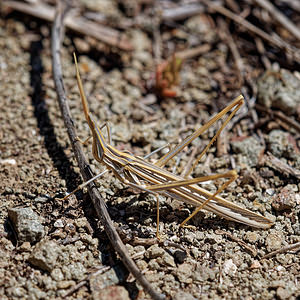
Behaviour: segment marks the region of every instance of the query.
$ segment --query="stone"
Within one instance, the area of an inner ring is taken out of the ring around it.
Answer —
[[[251,265],[250,268],[251,269],[260,269],[262,267],[259,261],[258,260],[254,260]]]
[[[299,196],[299,194],[295,192],[292,186],[293,185],[288,185],[281,189],[280,193],[273,196],[272,199],[272,207],[277,211],[282,211],[291,209],[296,206],[296,198],[300,197]]]
[[[258,102],[268,108],[276,108],[289,115],[297,112],[297,108],[300,104],[300,80],[289,71],[284,69],[280,69],[279,71],[272,71],[268,70],[260,77],[257,83],[257,87],[258,89],[257,94]]]
[[[51,272],[55,267],[58,259],[62,252],[59,246],[53,241],[45,240],[43,240],[37,244],[33,249],[31,254],[28,259],[31,264],[45,271]]]
[[[81,264],[83,263],[77,262],[72,262],[69,266],[68,264],[68,268],[70,272],[72,279],[78,281],[78,280],[82,280],[84,277],[86,272],[86,268]]]
[[[63,280],[64,278],[64,276],[60,268],[54,268],[51,272],[51,276],[54,280],[59,282]]]
[[[267,249],[269,252],[272,251],[277,250],[281,248],[284,237],[282,233],[280,232],[274,232],[269,234],[266,239],[266,245]]]
[[[266,140],[268,149],[273,155],[279,158],[284,157],[292,159],[294,159],[297,154],[296,155],[295,150],[293,147],[292,139],[293,139],[288,132],[285,132],[281,130],[272,130],[269,134]]]
[[[176,262],[181,263],[183,263],[187,256],[187,255],[186,251],[180,250],[176,250],[174,254],[174,259],[175,257]]]
[[[253,244],[257,242],[260,236],[257,232],[253,231],[248,231],[245,235],[245,240],[248,241],[248,242]]]
[[[237,266],[234,264],[232,259],[229,259],[225,261],[223,265],[222,272],[227,275],[233,275],[235,274],[237,270]]]
[[[160,247],[156,244],[153,245],[147,249],[146,253],[145,254],[146,258],[152,259],[153,258],[162,257],[164,255],[165,251],[165,250]]]
[[[172,299],[177,300],[195,300],[197,299],[190,294],[186,292],[180,291],[174,296],[174,298]]]
[[[287,299],[289,299],[291,295],[291,292],[288,290],[282,287],[278,287],[276,293],[277,297],[282,300]]]
[[[186,263],[179,265],[176,271],[176,274],[180,282],[188,284],[192,283],[192,278],[191,278],[193,270],[190,264]]]
[[[28,242],[33,243],[37,242],[41,240],[45,234],[44,226],[40,223],[39,217],[30,207],[24,208],[18,207],[20,208],[10,208],[8,211],[8,215],[10,219],[17,234],[18,240],[20,242]]]
[[[162,257],[157,258],[158,263],[163,266],[172,267],[176,267],[175,260],[174,262],[174,257],[170,255],[170,254],[165,251]]]
[[[205,282],[210,279],[210,280],[214,280],[216,275],[216,273],[217,271],[208,267],[204,266],[200,264],[197,264],[196,270],[194,271],[192,275],[194,280],[197,281]]]
[[[89,280],[90,284],[90,287],[93,295],[98,295],[99,291],[110,286],[116,285],[121,283],[125,281],[128,275],[128,271],[123,267],[119,266],[117,266],[113,268],[104,273],[96,273],[92,275],[91,276]]]
[[[242,162],[246,164],[250,167],[254,167],[258,164],[259,156],[262,151],[264,148],[259,142],[257,139],[251,136],[244,139],[240,141],[233,141],[232,144],[231,143],[234,152],[242,154]]]
[[[92,292],[92,298],[96,300],[128,300],[132,299],[130,298],[127,290],[122,286],[110,286],[108,287],[107,287],[98,291]]]

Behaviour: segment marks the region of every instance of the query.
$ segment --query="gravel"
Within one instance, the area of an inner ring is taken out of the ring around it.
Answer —
[[[50,27],[45,23],[11,14],[0,18],[0,84],[1,106],[0,131],[0,200],[0,261],[1,299],[59,299],[83,279],[85,284],[70,294],[69,299],[109,298],[113,295],[122,299],[136,298],[139,293],[144,300],[150,298],[124,269],[112,248],[85,191],[62,202],[63,195],[80,184],[80,176],[59,110],[51,72]],[[259,155],[264,149],[294,167],[299,166],[299,155],[293,142],[296,138],[292,131],[269,122],[270,127],[260,128],[260,137],[251,117],[245,115],[228,133],[228,156],[217,157],[217,145],[213,146],[195,171],[199,175],[225,172],[234,167],[241,176],[224,191],[223,198],[275,219],[275,225],[267,230],[257,230],[225,220],[203,210],[189,224],[191,228],[179,228],[180,223],[193,211],[193,207],[172,199],[160,197],[160,233],[166,244],[149,242],[156,234],[156,203],[153,197],[127,189],[110,172],[99,180],[99,188],[115,224],[124,235],[124,241],[139,267],[157,290],[172,299],[295,299],[299,294],[299,256],[297,250],[275,255],[267,259],[260,259],[270,252],[300,241],[299,212],[299,181],[259,163]],[[101,58],[94,54],[79,55],[80,68],[92,115],[99,125],[109,121],[114,146],[121,150],[127,150],[141,157],[168,143],[172,146],[203,124],[237,95],[241,90],[224,85],[232,74],[225,64],[231,57],[211,26],[211,22],[202,15],[187,22],[191,29],[205,21],[199,35],[188,34],[186,38],[197,44],[213,41],[216,49],[185,63],[181,72],[181,96],[175,99],[165,99],[158,102],[152,91],[148,92],[147,85],[153,78],[154,61],[151,52],[152,38],[137,27],[132,34],[140,45],[138,51],[133,54],[110,52],[107,48]],[[82,112],[72,59],[74,44],[68,32],[62,52],[63,72],[72,116],[80,138],[85,139],[88,134],[88,128]],[[217,123],[192,143],[192,147],[183,152],[177,166],[175,157],[166,168],[179,174],[188,163],[193,145],[202,148],[212,137],[217,127]],[[83,147],[93,170],[99,172],[101,168],[93,158],[90,144]],[[120,18],[118,5],[106,4],[111,17]],[[256,249],[255,257],[230,235]],[[287,115],[294,113],[289,102],[280,106]],[[289,97],[295,105],[297,92],[289,87]],[[168,150],[164,149],[148,159],[153,162]],[[291,79],[294,87],[294,79],[284,71],[282,75],[286,83]],[[215,189],[222,181],[212,183],[202,187]],[[76,36],[89,45],[85,51],[92,47],[92,41]],[[86,1],[97,10],[101,8],[93,1]],[[141,245],[133,244],[136,237],[144,241]],[[249,75],[263,70],[258,66],[258,70],[249,69]],[[275,101],[264,105],[278,108]],[[243,57],[244,64],[252,68],[247,58]],[[272,81],[278,88],[282,85],[273,78]],[[229,235],[216,233],[221,229]]]

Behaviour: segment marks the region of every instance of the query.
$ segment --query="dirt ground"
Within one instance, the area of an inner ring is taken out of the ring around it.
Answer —
[[[248,82],[241,85],[229,49],[204,14],[185,20],[176,32],[163,28],[162,42],[170,43],[168,50],[163,50],[163,57],[171,57],[174,40],[181,45],[189,42],[212,45],[204,53],[183,62],[175,97],[159,99],[153,90],[155,74],[151,35],[138,27],[128,29],[127,33],[134,48],[133,52],[122,51],[67,31],[62,53],[63,72],[71,113],[80,138],[85,139],[90,133],[82,111],[71,52],[76,51],[85,89],[93,116],[98,124],[109,123],[114,147],[142,156],[168,143],[177,143],[222,109],[242,92],[247,102],[230,123],[221,141],[213,145],[193,172],[193,177],[225,172],[234,168],[240,176],[221,194],[224,198],[265,216],[275,223],[270,229],[262,230],[231,222],[203,210],[192,219],[189,228],[179,229],[180,223],[193,211],[193,207],[173,199],[160,196],[160,232],[165,244],[154,242],[156,227],[156,198],[144,193],[138,194],[122,184],[109,172],[98,181],[99,190],[106,201],[112,219],[135,262],[155,288],[171,299],[296,299],[300,294],[300,268],[299,249],[292,249],[263,258],[267,254],[290,245],[300,242],[299,175],[300,170],[299,135],[294,128],[254,107],[261,88],[264,94],[277,87],[282,76],[280,63],[276,63],[278,77],[271,72],[261,77],[265,69],[257,55],[246,54],[247,38],[238,40]],[[51,25],[21,13],[11,12],[0,15],[0,204],[0,287],[0,299],[59,299],[69,293],[68,299],[149,299],[132,276],[128,274],[113,250],[101,225],[98,221],[86,190],[62,202],[61,198],[82,182],[60,112],[52,77],[51,54]],[[180,174],[188,166],[191,153],[198,154],[213,136],[220,124],[216,123],[168,165],[168,169]],[[299,122],[299,110],[292,111],[283,103],[274,108]],[[104,169],[92,158],[91,143],[84,147],[94,173]],[[290,67],[285,84],[291,76],[297,82],[291,88],[300,83],[299,74],[292,75],[295,70]],[[205,188],[214,192],[223,181],[206,183]],[[274,163],[274,157],[293,170],[285,172]],[[149,158],[153,162],[168,150],[164,149]],[[71,293],[71,288],[83,280],[83,284]],[[204,24],[199,31],[194,30],[200,24]],[[23,210],[11,208],[28,208]]]

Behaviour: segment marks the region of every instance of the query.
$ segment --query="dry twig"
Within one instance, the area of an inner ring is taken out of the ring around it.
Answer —
[[[275,256],[275,255],[280,253],[284,253],[288,251],[290,251],[294,249],[300,248],[300,242],[297,242],[297,243],[290,245],[284,247],[274,251],[262,257],[261,259],[265,259]]]
[[[257,49],[261,56],[261,61],[262,61],[264,65],[267,70],[271,69],[272,66],[271,63],[266,54],[266,52],[262,39],[258,37],[257,37],[254,39],[256,44]]]
[[[220,30],[218,30],[220,36],[223,41],[228,44],[228,46],[231,52],[234,59],[236,68],[239,73],[240,76],[237,76],[239,81],[238,84],[240,88],[243,85],[244,81],[244,67],[243,62],[239,53],[239,51],[230,32],[226,23],[223,19],[219,18],[218,23]]]
[[[277,118],[282,121],[288,125],[296,130],[300,133],[300,124],[295,120],[289,117],[282,112],[280,111],[276,111],[265,107],[259,104],[255,104],[255,108],[260,111],[266,113],[272,117],[273,115],[276,119]]]
[[[248,251],[255,257],[257,254],[257,250],[250,246],[242,240],[225,231],[221,230],[217,230],[216,233],[220,235],[225,235],[231,239],[232,240],[236,242],[241,246]]]
[[[217,4],[215,4],[207,0],[203,0],[203,1],[208,7],[210,9],[223,15],[244,27],[251,32],[265,40],[271,44],[286,52],[287,54],[292,56],[293,57],[295,61],[300,62],[300,51],[299,49],[292,46],[277,36],[275,37],[271,36],[262,30],[252,24],[239,15],[233,13],[229,10],[222,6]]]
[[[185,5],[173,8],[170,8],[163,10],[162,14],[162,18],[164,22],[173,21],[178,21],[195,15],[204,12],[204,8],[203,5],[199,4],[187,4],[189,5]]]
[[[295,169],[282,161],[273,155],[269,152],[267,152],[267,153],[264,157],[264,159],[267,165],[273,168],[281,173],[283,173],[294,176],[295,177],[298,179],[300,179],[300,171],[296,169]]]
[[[211,45],[209,44],[204,44],[193,48],[191,48],[181,51],[175,53],[176,57],[181,59],[184,60],[190,59],[208,52],[211,50]]]
[[[283,26],[293,35],[299,40],[300,40],[300,31],[298,27],[292,22],[283,14],[271,3],[267,0],[254,0],[256,4],[260,6],[269,12],[273,19],[274,18],[275,19]]]
[[[85,18],[81,16],[77,16],[73,14],[72,16],[66,17],[65,26],[74,31],[82,34],[90,36],[105,43],[109,45],[114,46],[126,51],[134,49],[131,44],[124,34],[116,30],[100,24],[95,22],[90,21]],[[43,3],[39,2],[32,4],[22,2],[12,1],[4,1],[3,5],[19,11],[50,22],[54,21],[55,12],[55,8]]]
[[[59,0],[58,2],[55,19],[53,24],[52,33],[52,51],[53,61],[52,63],[53,73],[59,104],[68,133],[83,179],[86,181],[92,178],[92,175],[87,161],[84,156],[80,142],[76,138],[77,134],[71,117],[63,82],[62,70],[60,56],[60,50],[63,37],[63,30],[64,28],[63,21],[68,9],[65,2]],[[143,286],[144,290],[150,294],[153,299],[164,299],[163,295],[158,294],[138,269],[134,262],[130,257],[126,248],[122,242],[118,234],[108,213],[106,205],[100,194],[94,184],[92,183],[88,185],[88,190],[97,214],[103,225],[112,245],[119,255],[122,261],[127,268],[135,277],[139,283]]]

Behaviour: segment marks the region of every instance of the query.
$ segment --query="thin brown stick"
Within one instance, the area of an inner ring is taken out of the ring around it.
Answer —
[[[65,18],[65,26],[72,30],[82,34],[90,36],[107,44],[128,51],[133,49],[131,44],[124,34],[116,30],[100,24],[90,21],[83,17],[74,15]],[[12,1],[6,1],[2,4],[19,11],[42,19],[51,22],[54,20],[55,12],[55,8],[41,2],[30,4],[22,2]]]
[[[188,172],[191,167],[192,167],[193,161],[195,158],[198,150],[197,147],[194,147],[192,151],[188,161],[185,166],[185,167],[182,172],[181,175],[182,177],[186,177],[185,176]]]
[[[297,178],[298,179],[300,179],[300,170],[298,170],[285,163],[278,158],[273,155],[269,152],[266,153],[268,154],[263,156],[265,157],[263,157],[266,164],[267,165],[280,172],[286,174],[291,175]]]
[[[197,14],[203,13],[204,11],[204,6],[200,4],[189,4],[185,5],[173,8],[170,8],[163,10],[162,17],[163,21],[177,21],[188,18]]]
[[[244,82],[244,69],[245,69],[238,49],[230,32],[227,24],[223,19],[219,18],[218,21],[218,28],[220,28],[220,30],[218,30],[218,32],[222,40],[226,43],[227,43],[230,50],[234,59],[236,68],[239,73],[238,79],[239,81],[239,86],[242,86]]]
[[[225,235],[235,242],[236,242],[245,249],[249,252],[255,257],[257,254],[257,250],[250,246],[242,240],[225,231],[221,230],[217,230],[216,233],[220,235]]]
[[[254,0],[255,3],[269,12],[272,17],[272,18],[276,19],[276,21],[286,28],[291,34],[299,40],[300,40],[300,31],[298,27],[292,22],[283,14],[271,3],[267,0]]]
[[[273,116],[281,120],[291,127],[292,127],[300,133],[300,124],[295,120],[290,117],[289,117],[282,112],[280,111],[275,111],[265,107],[259,104],[255,104],[255,108],[260,111],[266,113],[272,117]]]
[[[185,60],[189,59],[194,58],[197,56],[201,55],[210,51],[211,47],[211,45],[209,44],[204,44],[193,48],[191,48],[181,51],[175,53],[175,56],[178,58],[182,58],[180,59]]]
[[[152,20],[153,24],[153,50],[155,66],[156,69],[157,65],[161,63],[161,59],[162,55],[161,53],[162,47],[162,43],[160,31],[161,16],[160,11],[159,3],[156,1],[155,1],[153,9],[153,12],[154,16]]]
[[[261,59],[264,65],[267,70],[271,69],[272,66],[270,61],[266,55],[266,52],[262,39],[258,37],[257,37],[254,39],[256,44],[257,49],[261,56]]]
[[[290,245],[284,247],[274,251],[262,257],[261,259],[265,259],[275,256],[277,254],[282,253],[293,250],[299,248],[300,248],[300,242],[297,242],[297,243]]]
[[[92,178],[92,175],[87,161],[84,156],[80,142],[76,138],[77,134],[71,117],[64,86],[63,81],[60,53],[61,45],[64,34],[63,35],[64,28],[63,21],[68,8],[64,1],[58,1],[55,18],[52,29],[52,53],[53,59],[52,63],[53,73],[59,104],[68,133],[83,179],[86,181]],[[139,270],[129,255],[127,250],[120,238],[108,213],[106,205],[100,194],[94,184],[92,183],[88,185],[88,190],[98,217],[104,226],[107,235],[111,243],[126,267],[143,287],[145,291],[149,293],[153,299],[164,299],[164,296],[157,293]]]
[[[229,140],[228,135],[228,131],[226,128],[220,135],[217,141],[217,157],[223,157],[227,155],[228,153],[228,142]]]
[[[256,35],[267,41],[271,44],[276,46],[286,52],[293,57],[295,61],[300,62],[300,51],[299,49],[292,46],[277,36],[275,37],[271,36],[262,30],[252,24],[240,16],[231,12],[231,11],[220,5],[214,3],[207,0],[203,0],[203,1],[208,7],[210,9],[223,15],[244,27]]]
[[[62,298],[66,298],[68,297],[79,289],[83,286],[88,283],[89,279],[97,274],[101,274],[111,269],[111,267],[107,266],[101,266],[100,268],[95,271],[94,271],[89,274],[83,279],[77,283],[77,284],[73,286],[68,290],[66,292],[62,297]]]

